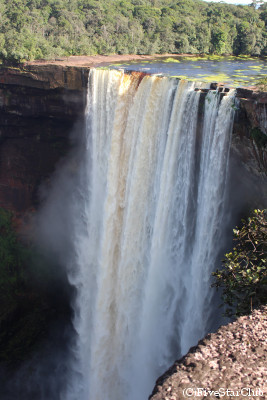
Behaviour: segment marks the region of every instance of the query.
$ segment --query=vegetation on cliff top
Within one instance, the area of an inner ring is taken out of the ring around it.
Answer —
[[[218,270],[213,274],[217,281],[212,285],[223,289],[222,294],[222,299],[227,306],[226,315],[231,316],[237,316],[249,314],[252,309],[267,303],[267,210],[255,210],[251,217],[246,220],[242,220],[243,224],[241,229],[238,228],[234,229],[234,239],[237,244],[232,251],[226,254],[223,262],[224,266],[224,270]]]
[[[221,3],[209,3],[199,0],[44,0],[0,0],[0,59],[6,63],[13,64],[28,60],[43,58],[52,58],[71,55],[118,54],[187,53],[199,53],[267,55],[267,36],[266,32],[267,16],[267,3],[263,4],[257,9],[253,6],[238,6]]]

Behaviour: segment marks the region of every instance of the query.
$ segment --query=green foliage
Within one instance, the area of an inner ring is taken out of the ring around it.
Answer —
[[[256,83],[256,86],[262,91],[267,91],[267,77],[262,77],[264,78],[260,78]]]
[[[238,316],[248,314],[254,308],[267,303],[267,271],[266,267],[267,237],[267,210],[254,210],[253,215],[246,220],[242,220],[243,225],[241,229],[234,229],[234,239],[237,243],[231,252],[226,255],[223,261],[224,269],[218,270],[213,274],[217,281],[211,286],[222,287],[222,297],[223,301],[228,307],[226,310],[226,315],[231,316]]]
[[[212,29],[211,41],[212,47],[212,52],[216,53],[217,54],[221,54],[225,52],[226,43],[227,39],[227,33],[222,29],[217,27],[214,29]]]
[[[46,0],[0,0],[0,57],[6,64],[14,64],[40,58],[50,59],[68,55],[119,54],[138,54],[171,52],[176,53],[223,53],[263,55],[267,53],[266,14],[267,16],[266,4],[261,5],[258,9],[248,6],[238,6],[220,3],[208,3],[198,0]]]

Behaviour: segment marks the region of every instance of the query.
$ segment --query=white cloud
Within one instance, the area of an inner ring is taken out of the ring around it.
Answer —
[[[251,0],[224,0],[225,3],[232,4],[238,4],[247,5],[252,4],[253,1]],[[219,2],[222,0],[205,0],[203,1],[212,2]]]

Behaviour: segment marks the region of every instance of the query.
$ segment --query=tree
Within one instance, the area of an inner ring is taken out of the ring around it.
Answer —
[[[227,39],[227,33],[222,29],[218,27],[214,27],[216,28],[212,29],[211,36],[211,51],[212,53],[221,54],[225,51],[225,46]]]
[[[265,23],[266,28],[267,26],[267,3],[266,3],[262,5],[259,10],[260,10],[260,17]]]
[[[251,4],[255,9],[260,5],[264,3],[263,1],[259,0],[252,0],[252,4]]]
[[[242,219],[243,225],[241,229],[234,229],[234,239],[237,244],[230,253],[227,253],[223,262],[224,268],[213,273],[216,279],[212,286],[222,289],[222,297],[223,301],[228,307],[226,310],[226,315],[231,316],[238,316],[247,314],[254,308],[267,303],[267,262],[266,258],[267,250],[267,210],[254,210],[252,216],[246,221]]]
[[[43,58],[51,59],[57,57],[72,55],[83,55],[119,53],[143,54],[150,52],[188,52],[192,53],[207,52],[234,54],[246,54],[263,55],[267,54],[267,41],[265,25],[267,24],[266,3],[259,6],[260,2],[256,0],[257,7],[249,6],[238,6],[220,3],[207,3],[201,0],[132,0],[0,0],[0,59],[7,64],[18,64],[28,60]]]

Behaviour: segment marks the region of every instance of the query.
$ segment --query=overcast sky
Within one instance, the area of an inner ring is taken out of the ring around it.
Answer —
[[[252,0],[224,0],[225,3],[234,4],[240,4],[247,5],[252,3]],[[203,1],[214,2],[219,2],[222,0],[205,0]]]

